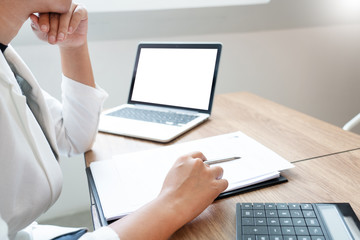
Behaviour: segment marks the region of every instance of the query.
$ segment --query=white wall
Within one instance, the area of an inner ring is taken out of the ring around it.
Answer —
[[[126,101],[132,72],[137,44],[141,41],[214,41],[223,43],[223,51],[218,78],[216,93],[222,93],[238,91],[249,91],[336,125],[341,126],[360,111],[360,16],[360,10],[354,15],[341,17],[338,13],[332,15],[330,10],[322,15],[318,15],[328,4],[324,1],[292,0],[273,0],[269,5],[239,8],[192,9],[177,11],[106,13],[90,13],[90,19],[96,19],[101,23],[92,20],[89,27],[90,51],[97,83],[105,89],[110,95],[104,107],[111,107]],[[59,84],[60,64],[56,47],[38,44],[25,28],[12,44],[31,68],[43,87],[55,96],[60,98]],[[79,156],[72,159],[62,159],[62,166],[65,177],[64,191],[59,201],[43,218],[49,218],[88,209],[89,200],[83,158]],[[163,27],[151,30],[157,24]],[[129,21],[137,18],[133,16],[139,17],[140,21]],[[242,22],[252,20],[257,22]],[[194,24],[188,24],[192,19]],[[358,127],[355,132],[360,133]]]

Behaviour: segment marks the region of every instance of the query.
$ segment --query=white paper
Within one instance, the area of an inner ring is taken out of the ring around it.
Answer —
[[[247,186],[274,178],[279,177],[279,171],[292,168],[292,164],[274,152],[241,132],[237,132],[199,140],[132,153],[114,156],[111,160],[93,162],[90,166],[101,203],[105,217],[108,220],[121,217],[130,213],[154,199],[159,194],[164,180],[169,170],[179,156],[196,151],[200,151],[209,159],[225,158],[235,156],[240,156],[240,159],[229,162],[217,164],[223,167],[224,171],[223,178],[229,180],[229,187],[224,191],[228,191]]]

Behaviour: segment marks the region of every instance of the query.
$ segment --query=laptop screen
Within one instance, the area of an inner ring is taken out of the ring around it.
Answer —
[[[221,48],[221,44],[185,44],[140,44],[137,54],[130,95],[129,102],[134,103],[144,103],[198,110],[206,112],[210,112],[218,67]]]

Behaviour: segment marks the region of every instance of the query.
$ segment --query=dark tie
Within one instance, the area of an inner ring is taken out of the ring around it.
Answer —
[[[23,95],[26,97],[26,102],[28,106],[32,112],[35,118],[42,130],[49,144],[56,159],[59,157],[56,151],[50,143],[49,139],[49,135],[46,130],[44,126],[45,126],[45,120],[42,116],[40,108],[37,102],[38,101],[33,100],[34,98],[32,92],[32,86],[21,76],[15,71],[14,70],[14,66],[10,65],[11,69],[13,69],[14,74],[17,81],[19,85]]]

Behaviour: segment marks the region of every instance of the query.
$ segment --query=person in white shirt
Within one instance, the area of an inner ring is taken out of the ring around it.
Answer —
[[[62,184],[62,176],[58,161],[59,154],[68,155],[83,153],[91,148],[96,136],[100,112],[107,94],[95,84],[88,52],[87,38],[88,15],[85,8],[68,0],[0,0],[0,172],[0,240],[17,239],[35,239],[39,237],[36,224],[31,224],[56,201],[60,193]],[[167,239],[178,229],[201,213],[221,192],[227,188],[228,182],[222,178],[222,167],[210,167],[202,162],[207,159],[199,151],[179,157],[165,179],[161,192],[157,198],[137,211],[107,226],[90,233],[70,235],[70,239]],[[35,34],[41,39],[59,47],[63,74],[62,79],[62,102],[60,102],[41,89],[30,70],[9,44],[29,16],[32,22],[31,26]],[[58,236],[56,227],[47,237],[52,238]]]

